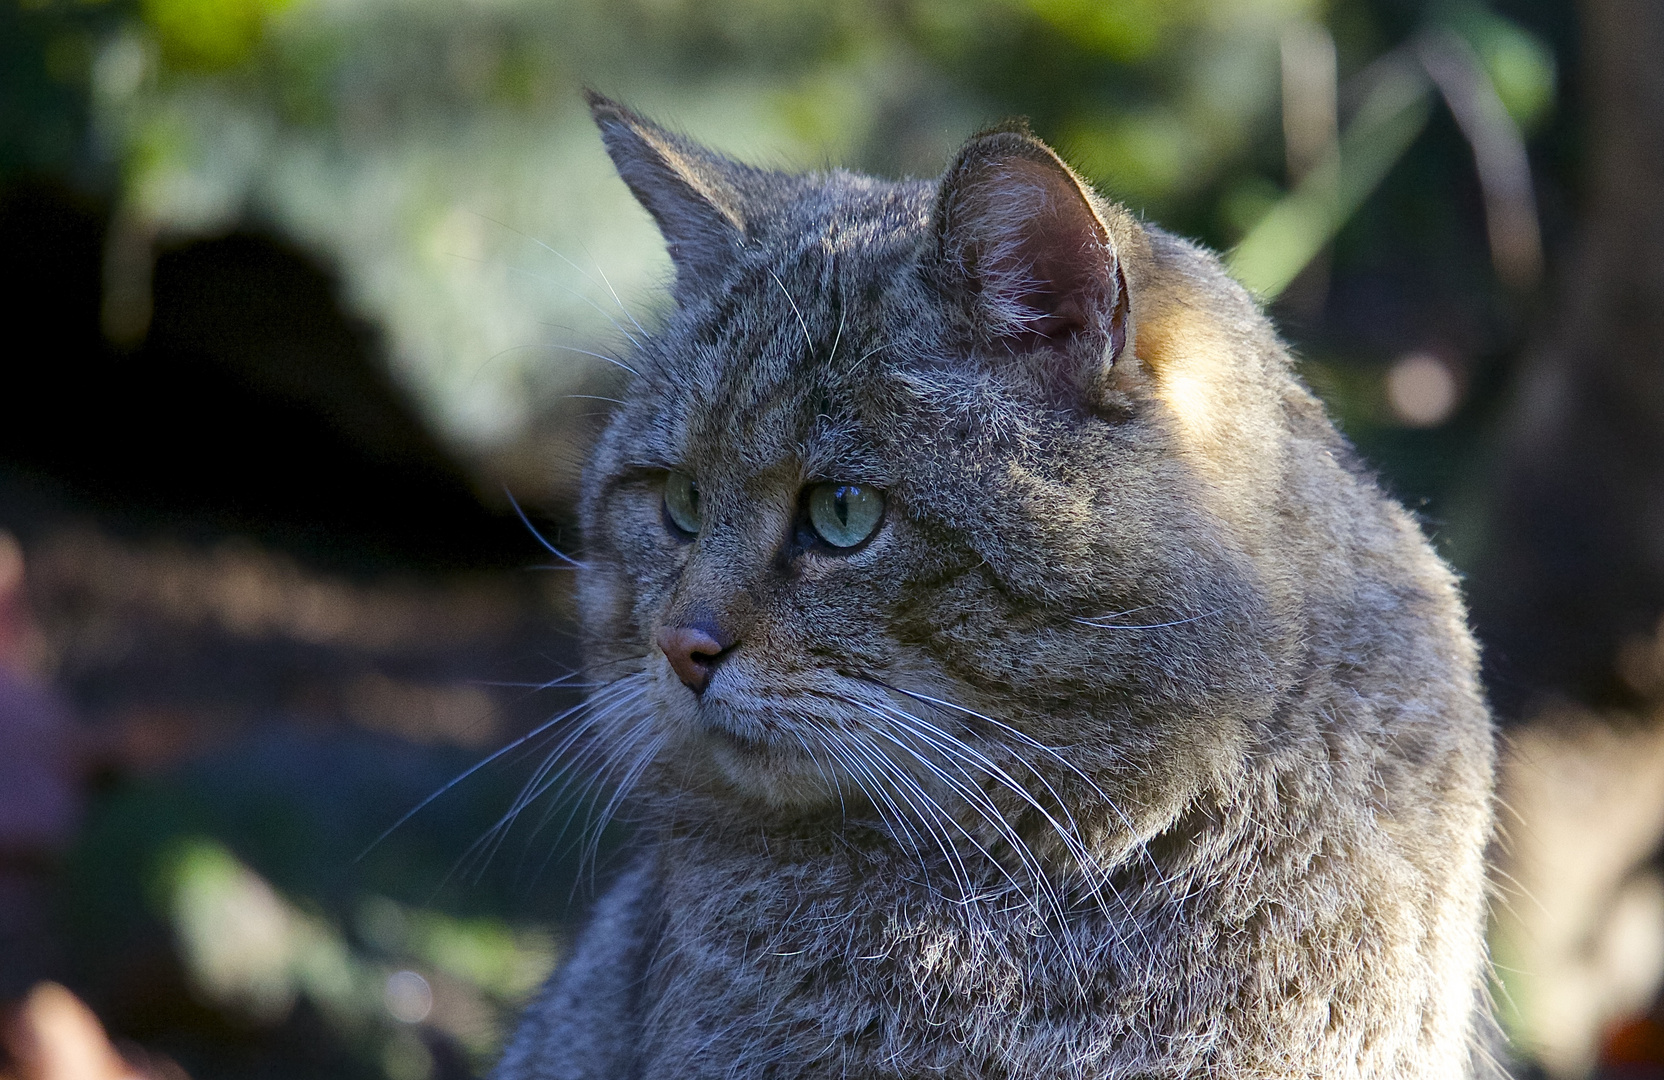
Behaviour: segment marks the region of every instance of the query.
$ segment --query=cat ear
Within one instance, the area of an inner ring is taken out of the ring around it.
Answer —
[[[656,221],[677,271],[675,297],[682,302],[719,279],[744,242],[747,225],[740,188],[749,169],[654,124],[621,105],[591,90],[585,96],[606,148],[621,178]]]
[[[967,143],[941,179],[935,211],[936,249],[935,276],[942,291],[967,309],[979,348],[1021,354],[1047,350],[1107,367],[1125,347],[1129,314],[1126,285],[1108,231],[1081,180],[1049,147],[1023,130],[1005,130],[977,136]]]

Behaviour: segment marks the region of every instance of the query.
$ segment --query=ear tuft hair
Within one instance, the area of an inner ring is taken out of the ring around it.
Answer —
[[[751,170],[649,121],[628,108],[591,89],[585,91],[586,100],[619,175],[659,227],[677,271],[675,295],[683,303],[719,280],[746,238],[748,223],[742,191],[744,176]]]
[[[941,179],[935,212],[936,250],[932,268],[940,290],[967,309],[979,348],[1018,355],[1044,351],[1079,356],[1101,367],[1113,363],[1125,344],[1129,311],[1124,278],[1108,232],[1084,184],[1060,158],[1021,123],[972,137]]]

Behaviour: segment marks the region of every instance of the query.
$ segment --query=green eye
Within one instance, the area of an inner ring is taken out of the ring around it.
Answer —
[[[700,494],[696,483],[692,477],[684,473],[672,471],[667,474],[664,492],[664,504],[667,515],[677,528],[688,534],[698,534],[701,525],[700,508]]]
[[[883,493],[869,486],[829,483],[815,485],[808,491],[807,506],[810,522],[821,539],[835,548],[852,548],[867,539],[877,527],[882,516],[885,503]]]

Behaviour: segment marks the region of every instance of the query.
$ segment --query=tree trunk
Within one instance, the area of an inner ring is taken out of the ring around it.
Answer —
[[[1499,450],[1480,557],[1473,561],[1470,586],[1494,698],[1508,732],[1503,768],[1492,949],[1501,982],[1500,1009],[1520,1048],[1555,1077],[1587,1076],[1614,1021],[1653,1007],[1664,969],[1664,882],[1656,863],[1664,821],[1664,555],[1664,4],[1657,0],[1582,0],[1582,118],[1587,150],[1579,234],[1535,320],[1542,338],[1532,346]],[[1663,1032],[1657,1010],[1646,1023]]]
[[[1564,696],[1588,705],[1640,705],[1653,691],[1625,679],[1617,659],[1626,640],[1653,633],[1664,606],[1664,4],[1656,0],[1583,0],[1583,95],[1588,150],[1580,235],[1537,319],[1543,341],[1530,353],[1501,454],[1501,476],[1489,514],[1487,552],[1471,574],[1475,614],[1489,650],[1494,695],[1506,720],[1522,719],[1547,698]]]

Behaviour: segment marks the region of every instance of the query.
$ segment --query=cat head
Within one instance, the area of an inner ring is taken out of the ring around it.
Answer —
[[[1118,825],[1141,832],[1224,756],[1276,677],[1275,602],[1253,547],[1275,541],[1276,464],[1286,424],[1286,357],[1252,302],[1205,255],[1101,201],[1049,147],[1019,127],[971,138],[938,181],[889,182],[843,171],[791,176],[734,163],[595,95],[592,111],[619,173],[659,226],[675,263],[674,307],[628,358],[634,375],[590,462],[582,510],[586,558],[579,591],[598,692],[595,714],[618,759],[639,765],[649,790],[742,819],[867,807],[880,817],[907,816],[928,799],[978,815],[1036,813],[1049,798],[1081,807],[1105,795]]]

